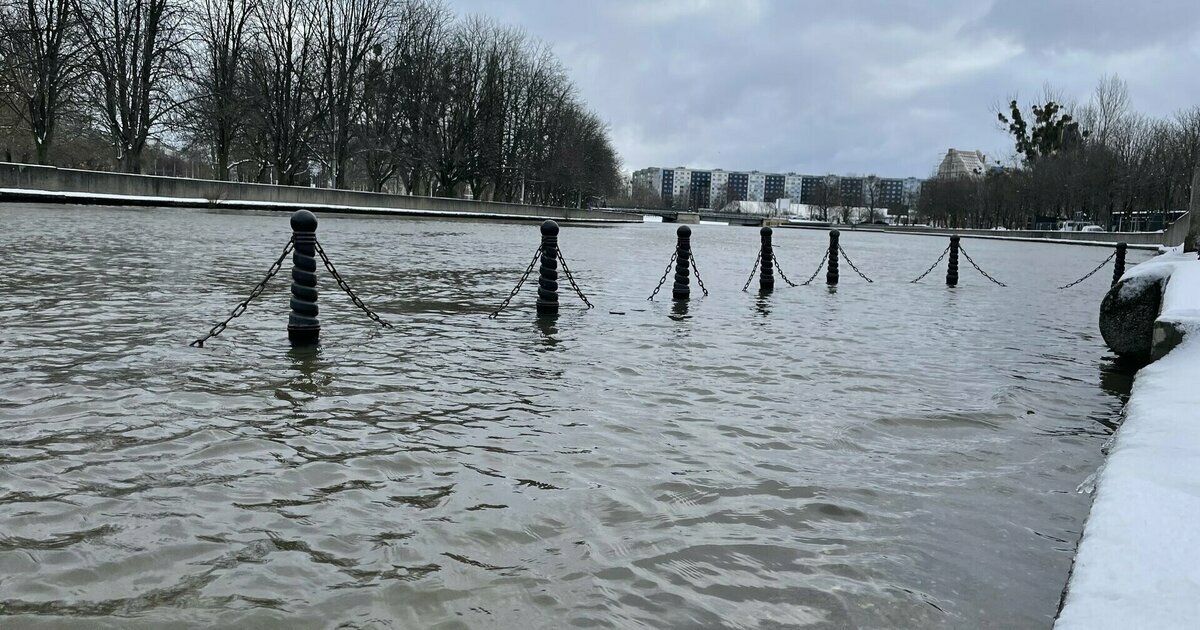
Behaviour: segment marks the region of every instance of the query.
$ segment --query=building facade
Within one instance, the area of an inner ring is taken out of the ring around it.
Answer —
[[[719,208],[731,202],[746,201],[774,203],[779,200],[810,205],[838,205],[886,207],[914,206],[919,195],[921,180],[914,178],[889,178],[825,175],[816,176],[793,173],[778,173],[691,169],[683,166],[669,169],[653,167],[634,171],[631,180],[634,189],[653,191],[659,195],[665,207]]]
[[[957,178],[961,177],[982,178],[986,171],[986,156],[978,150],[972,151],[965,151],[953,149],[949,149],[939,166],[937,172],[937,178]]]

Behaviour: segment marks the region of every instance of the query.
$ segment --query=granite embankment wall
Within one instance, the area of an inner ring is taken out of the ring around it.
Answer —
[[[1067,232],[1044,230],[996,230],[935,228],[923,226],[890,226],[882,230],[889,233],[932,235],[958,235],[966,237],[991,238],[1010,240],[1037,240],[1058,241],[1088,245],[1124,242],[1132,246],[1154,246],[1163,245],[1168,234],[1161,232]],[[1186,235],[1186,222],[1182,232]]]
[[[580,209],[340,190],[178,178],[57,168],[0,162],[0,201],[27,201],[114,205],[141,205],[290,211],[303,207],[323,212],[337,212],[538,221],[548,219],[571,222],[611,223],[618,222],[643,222],[641,214],[602,212]]]

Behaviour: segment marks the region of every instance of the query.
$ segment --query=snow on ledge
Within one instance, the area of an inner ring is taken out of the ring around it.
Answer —
[[[1099,476],[1098,491],[1077,553],[1065,603],[1055,627],[1061,630],[1145,628],[1195,628],[1200,618],[1200,335],[1190,334],[1167,355],[1139,371],[1126,410],[1126,417],[1114,439],[1114,446]],[[1200,263],[1190,254],[1178,261],[1164,256],[1159,264],[1125,274],[1160,279],[1166,265],[1172,266],[1161,317],[1200,318]]]

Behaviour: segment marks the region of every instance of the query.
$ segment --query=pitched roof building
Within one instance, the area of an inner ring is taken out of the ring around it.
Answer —
[[[982,177],[986,171],[986,157],[981,151],[965,151],[953,149],[949,149],[939,166],[937,172],[937,178]]]

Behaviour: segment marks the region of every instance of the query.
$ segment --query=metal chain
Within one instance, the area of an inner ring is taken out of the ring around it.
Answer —
[[[694,255],[690,259],[692,268],[699,287],[700,287],[703,293],[703,296],[707,297],[709,294],[700,276]]]
[[[354,292],[348,284],[341,276],[329,258],[324,251],[318,240],[315,244],[316,253],[318,253],[327,269],[334,278],[339,286],[351,299],[354,304],[358,307],[371,319],[385,328],[394,328],[391,324],[383,320],[367,306],[362,301]]]
[[[839,242],[838,249],[846,263],[863,279],[870,283],[874,282],[862,272],[856,266],[845,252],[843,247],[842,247]]]
[[[799,286],[807,286],[811,284],[816,278],[824,267],[827,261],[829,253],[828,248],[826,248],[825,253],[819,264],[817,268],[809,278],[803,283]]]
[[[950,251],[950,246],[947,247],[929,269],[910,282],[911,283],[916,283],[923,279],[935,269]]]
[[[1094,269],[1079,279],[1066,285],[1058,287],[1058,290],[1065,290],[1081,283],[1093,275],[1105,266],[1111,260],[1116,256],[1117,252],[1114,250],[1112,254],[1101,263]]]
[[[272,264],[263,280],[255,286],[248,297],[237,305],[226,319],[213,326],[207,335],[190,343],[190,347],[202,347],[207,340],[220,334],[224,331],[232,320],[240,316],[247,310],[249,303],[258,297],[264,291],[268,281],[278,273],[288,255],[294,249],[294,243],[290,238],[280,257]]]
[[[676,251],[672,256],[658,284],[651,294],[647,299],[647,301],[653,301],[653,299],[661,289],[677,258],[678,252]]]
[[[794,287],[799,286],[788,279],[782,270],[774,253],[774,250],[772,250],[772,257],[775,269],[775,271],[779,274],[780,278],[784,280],[789,286]]]
[[[959,251],[970,264],[980,273],[986,278],[1001,287],[1006,287],[1007,285],[996,279],[980,268],[970,256],[960,246]]]
[[[571,287],[586,305],[588,309],[593,309],[594,305],[586,298],[577,284],[560,250],[558,252],[558,259],[569,282]]]
[[[495,319],[508,306],[510,302],[519,292],[534,268],[541,255],[541,248],[537,248],[530,263],[518,282],[501,304],[495,311],[488,315],[488,319]]]
[[[751,272],[747,280],[742,289],[743,293],[746,291],[750,283],[754,277],[757,270],[762,257],[762,251],[761,246]]]

